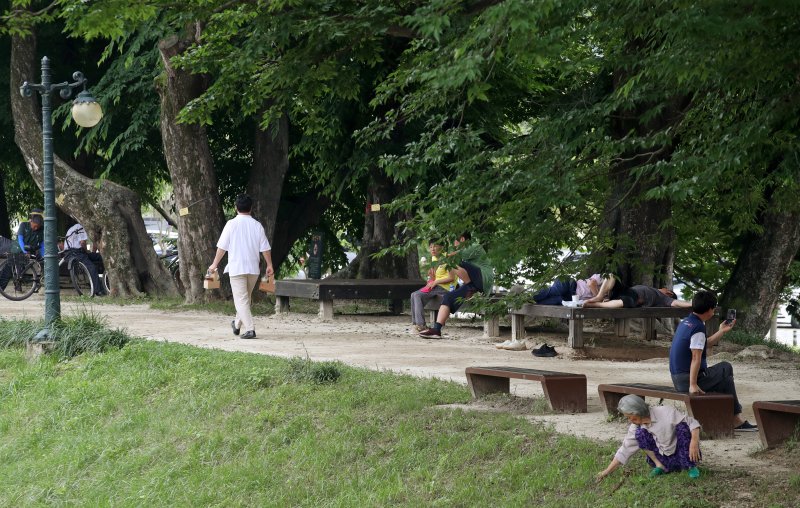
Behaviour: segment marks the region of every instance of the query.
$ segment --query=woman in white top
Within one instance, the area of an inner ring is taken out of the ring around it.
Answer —
[[[700,474],[696,466],[701,458],[699,443],[700,423],[695,419],[682,413],[671,406],[648,406],[641,397],[634,395],[627,395],[619,401],[618,409],[631,423],[627,434],[608,467],[597,475],[597,481],[601,480],[621,465],[624,465],[633,454],[640,449],[646,454],[648,463],[653,467],[649,476],[653,477],[670,472],[688,470],[689,478],[698,478]]]

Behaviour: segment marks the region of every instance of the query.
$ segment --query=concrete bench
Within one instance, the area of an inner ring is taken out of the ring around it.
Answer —
[[[629,324],[631,319],[643,319],[643,336],[648,340],[654,340],[656,336],[655,319],[666,318],[673,318],[682,319],[691,314],[691,309],[668,307],[648,307],[613,309],[601,308],[575,308],[557,305],[548,305],[526,304],[519,309],[511,309],[512,337],[518,340],[524,340],[525,336],[524,323],[526,317],[544,317],[564,319],[569,320],[569,336],[566,344],[572,348],[583,348],[583,320],[588,319],[614,319],[616,323],[616,332],[618,337],[627,336],[629,331]],[[706,325],[708,335],[715,333],[718,328],[718,319],[715,315]]]
[[[324,320],[333,320],[333,301],[337,299],[353,300],[358,299],[386,299],[391,300],[390,310],[397,315],[402,311],[404,301],[409,300],[411,293],[426,285],[424,280],[397,279],[298,279],[296,280],[278,280],[275,284],[276,306],[276,314],[287,313],[290,307],[289,298],[305,298],[319,301],[319,317]]]
[[[483,321],[483,336],[487,338],[496,337],[500,336],[499,323],[500,316],[490,316],[482,315]],[[441,305],[442,297],[441,295],[437,295],[428,301],[424,307],[424,311],[428,311],[428,323],[434,323],[437,317],[438,311]],[[463,303],[458,312],[471,312],[480,313],[476,310],[471,310],[469,303],[469,300]]]
[[[570,413],[587,412],[586,375],[568,373],[500,366],[502,367],[467,367],[466,372],[467,381],[473,396],[477,398],[483,395],[493,393],[510,393],[510,379],[521,379],[541,382],[545,397],[553,411]]]
[[[685,403],[688,413],[700,422],[705,433],[712,438],[734,436],[733,421],[733,413],[734,407],[733,396],[728,394],[709,393],[701,395],[691,395],[685,392],[677,392],[672,386],[665,386],[634,383],[630,384],[602,384],[598,386],[598,392],[607,414],[618,415],[617,406],[622,397],[629,394],[681,401]]]
[[[800,400],[786,400],[782,401],[757,401],[753,403],[753,409],[758,426],[761,441],[765,448],[770,448],[778,446],[794,435],[800,428]]]

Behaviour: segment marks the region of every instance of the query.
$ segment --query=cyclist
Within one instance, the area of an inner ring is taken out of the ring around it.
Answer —
[[[44,234],[42,210],[38,208],[34,208],[30,213],[29,217],[29,221],[20,223],[17,233],[17,240],[21,250],[29,254],[44,257]]]
[[[65,239],[65,256],[70,256],[84,264],[89,271],[93,284],[95,296],[103,296],[107,294],[104,286],[99,279],[98,270],[98,266],[102,266],[102,258],[99,253],[95,252],[90,253],[87,249],[87,243],[88,237],[82,225],[76,222],[67,232]]]

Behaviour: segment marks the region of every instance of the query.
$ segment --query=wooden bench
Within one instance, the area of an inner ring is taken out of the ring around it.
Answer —
[[[701,395],[691,395],[685,392],[677,392],[673,387],[665,386],[633,383],[631,384],[602,384],[598,386],[598,393],[607,413],[618,416],[617,405],[622,397],[629,394],[681,401],[685,403],[688,413],[700,422],[705,433],[711,437],[730,437],[734,436],[733,421],[733,413],[734,407],[733,396],[728,394],[709,393]]]
[[[510,393],[510,378],[536,381],[541,382],[545,397],[553,411],[570,413],[587,412],[586,375],[500,366],[502,367],[468,367],[465,372],[472,395],[476,398],[489,393]]]
[[[673,318],[682,319],[691,314],[691,309],[668,307],[647,307],[614,309],[602,308],[576,308],[554,305],[525,304],[519,309],[511,309],[512,337],[518,340],[524,340],[525,336],[524,323],[526,317],[545,317],[565,319],[569,320],[569,336],[566,344],[572,348],[583,348],[583,320],[588,319],[614,319],[616,323],[616,335],[622,337],[628,335],[630,319],[643,319],[643,336],[648,340],[654,340],[656,336],[656,319],[663,318]],[[718,328],[718,317],[715,316],[706,323],[707,333],[710,337]]]
[[[778,446],[794,435],[800,427],[800,400],[786,400],[782,401],[757,401],[753,403],[753,409],[759,430],[760,439],[765,448],[770,448]]]
[[[298,279],[294,280],[278,280],[275,285],[276,305],[276,314],[288,312],[290,307],[289,298],[305,298],[319,301],[319,317],[324,320],[333,320],[333,301],[337,299],[353,300],[358,299],[386,299],[391,300],[391,311],[396,314],[401,313],[403,306],[403,302],[409,299],[411,294],[425,285],[425,281],[421,280],[399,279]]]
[[[500,316],[489,316],[483,315],[483,336],[487,338],[496,337],[500,336],[499,323]],[[424,308],[429,314],[429,323],[434,323],[437,317],[438,311],[441,305],[442,295],[437,295],[425,304]],[[469,302],[467,301],[459,308],[459,312],[471,312]]]

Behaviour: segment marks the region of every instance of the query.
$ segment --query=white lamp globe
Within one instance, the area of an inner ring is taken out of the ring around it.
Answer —
[[[88,91],[84,90],[78,94],[73,103],[72,110],[72,114],[73,118],[78,125],[85,128],[89,128],[94,126],[102,119],[103,113],[100,105]]]

